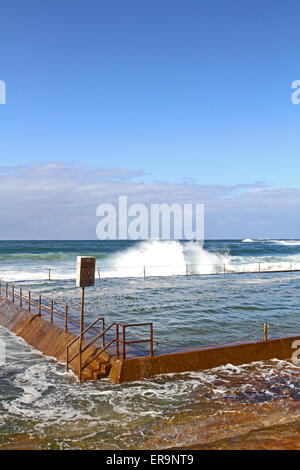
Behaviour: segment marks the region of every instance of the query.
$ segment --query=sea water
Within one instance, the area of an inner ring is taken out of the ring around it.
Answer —
[[[0,367],[0,447],[5,448],[90,448],[107,449],[164,448],[178,446],[233,448],[239,435],[239,446],[258,447],[265,437],[266,446],[294,448],[299,444],[300,402],[299,368],[290,361],[268,361],[235,367],[230,365],[207,371],[163,375],[127,384],[114,385],[108,379],[80,385],[72,373],[66,373],[63,365],[43,355],[3,328],[0,328],[0,339],[5,343],[6,363]],[[0,242],[0,278],[16,285],[54,298],[58,305],[69,304],[72,318],[77,319],[81,291],[74,286],[76,255],[95,255],[100,274],[94,288],[86,289],[86,313],[87,323],[103,315],[108,325],[112,321],[131,323],[152,321],[154,329],[154,349],[157,353],[223,342],[262,337],[264,321],[270,324],[270,336],[299,333],[300,272],[255,273],[260,262],[261,271],[287,269],[300,265],[300,240],[245,240],[208,241],[202,246],[196,242],[160,241],[134,242],[75,241],[41,242],[34,241]],[[248,437],[253,429],[260,430],[252,439]],[[146,331],[134,331],[137,337],[145,336]],[[187,266],[194,275],[185,276]],[[51,281],[47,280],[49,267],[51,271]],[[146,279],[142,276],[145,265]],[[239,276],[233,272],[245,272]]]

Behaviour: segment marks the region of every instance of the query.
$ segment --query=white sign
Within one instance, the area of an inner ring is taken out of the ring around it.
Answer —
[[[95,270],[96,258],[94,257],[90,257],[78,256],[77,259],[76,282],[77,287],[85,287],[94,286],[95,278]]]

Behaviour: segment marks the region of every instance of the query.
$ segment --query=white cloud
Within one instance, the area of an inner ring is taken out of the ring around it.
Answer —
[[[94,169],[55,162],[45,164],[31,165],[24,165],[16,167],[0,167],[0,210],[1,222],[0,239],[92,239],[96,237],[96,207],[103,202],[116,203],[119,195],[128,195],[129,203],[134,202],[153,203],[158,202],[205,203],[205,238],[237,238],[254,237],[300,238],[300,224],[297,217],[300,204],[300,189],[282,189],[270,188],[261,181],[252,184],[220,185],[198,185],[187,179],[181,184],[173,184],[165,182],[143,183],[144,172],[116,168]]]

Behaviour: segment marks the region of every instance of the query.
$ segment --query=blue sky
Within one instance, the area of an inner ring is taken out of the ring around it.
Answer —
[[[195,197],[195,187],[210,185],[214,187],[249,185],[267,186],[272,190],[298,190],[300,165],[300,105],[293,105],[291,83],[300,78],[299,2],[293,1],[182,1],[100,0],[74,1],[66,0],[12,1],[1,4],[0,54],[0,79],[7,83],[7,105],[0,105],[0,161],[4,179],[14,166],[24,165],[35,169],[52,162],[76,168],[85,166],[92,174],[95,169],[123,171],[143,183],[163,182],[171,185],[185,183]],[[15,238],[14,230],[6,235]]]

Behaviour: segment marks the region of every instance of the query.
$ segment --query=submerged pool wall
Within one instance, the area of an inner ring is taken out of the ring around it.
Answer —
[[[196,350],[157,355],[145,357],[129,358],[124,360],[114,357],[103,356],[101,360],[110,362],[105,375],[116,383],[128,382],[150,377],[159,374],[178,373],[208,369],[228,364],[239,365],[258,361],[274,359],[285,360],[290,360],[298,347],[300,356],[300,343],[294,348],[296,340],[300,341],[300,334],[292,336],[260,341],[215,347],[205,347]],[[29,344],[48,356],[52,356],[61,362],[66,362],[66,346],[75,336],[52,324],[40,316],[35,315],[5,298],[0,298],[0,325],[21,337]],[[75,360],[71,367],[77,373]],[[76,345],[74,345],[71,354],[76,352]],[[91,378],[87,374],[86,379]]]

